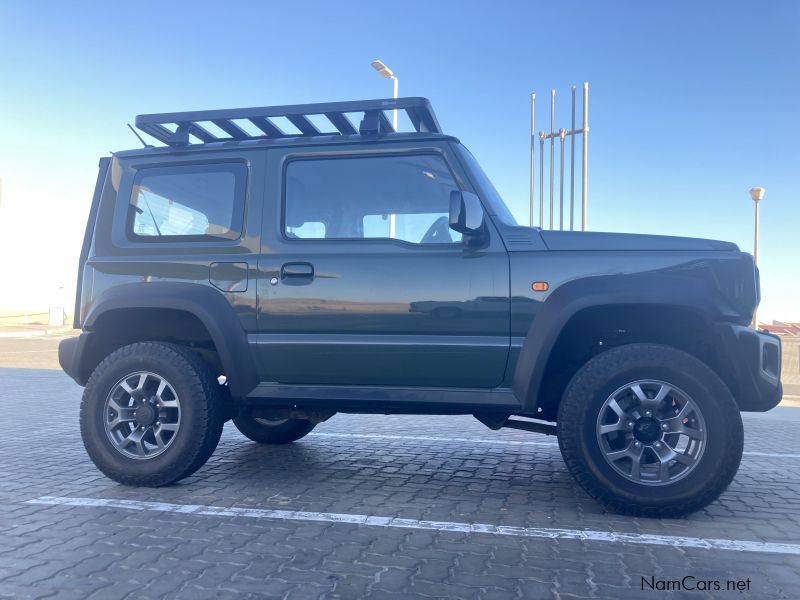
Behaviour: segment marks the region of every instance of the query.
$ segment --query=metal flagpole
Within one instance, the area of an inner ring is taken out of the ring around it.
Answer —
[[[566,131],[562,128],[559,130],[560,148],[560,173],[559,196],[559,229],[563,231],[564,227],[564,151]]]
[[[570,136],[571,144],[571,159],[570,182],[570,231],[574,230],[574,181],[575,171],[574,167],[575,159],[575,127],[576,87],[572,85],[571,92],[571,127],[572,135]]]
[[[550,95],[550,133],[543,130],[538,131],[539,143],[539,227],[545,229],[544,148],[545,141],[550,140],[549,207],[549,229],[553,230],[556,224],[556,209],[558,209],[558,228],[563,231],[565,227],[566,216],[565,211],[566,137],[570,135],[569,230],[576,230],[575,201],[575,136],[582,134],[581,213],[581,231],[586,231],[588,212],[588,136],[589,130],[588,117],[589,85],[586,81],[583,86],[583,128],[576,128],[576,86],[571,86],[571,129],[560,128],[556,131],[555,122],[555,106],[556,90],[552,89]],[[535,188],[535,123],[534,118],[535,94],[531,92],[531,125],[529,222],[533,225],[536,199]],[[558,207],[555,203],[555,137],[559,138],[559,174]]]
[[[554,221],[554,164],[555,142],[554,134],[555,122],[555,100],[556,92],[554,88],[551,92],[551,118],[550,139],[551,143],[550,152],[550,212],[549,222],[551,231],[553,229]]]
[[[544,175],[544,145],[545,135],[543,131],[539,131],[539,145],[540,167],[539,214],[539,227],[544,229],[544,183],[543,179]]]
[[[529,224],[532,228],[534,224],[534,198],[535,176],[534,168],[535,162],[534,154],[535,144],[535,121],[534,117],[535,113],[535,93],[531,93],[531,119],[530,142],[530,177],[529,220]]]
[[[582,191],[582,210],[581,231],[586,231],[587,226],[588,180],[587,182],[588,172],[587,166],[588,160],[588,115],[589,85],[586,81],[583,87],[583,140]]]

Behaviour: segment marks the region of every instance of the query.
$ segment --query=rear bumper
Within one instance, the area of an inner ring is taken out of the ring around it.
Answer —
[[[779,337],[769,333],[756,331],[748,327],[733,325],[724,325],[721,332],[733,371],[730,376],[736,384],[734,392],[740,410],[745,411],[763,412],[775,407],[782,399],[782,386],[780,381],[781,365],[781,341]]]
[[[81,367],[82,363],[82,359],[90,333],[84,333],[79,336],[65,339],[59,343],[58,352],[59,363],[63,371],[81,386],[85,386],[87,377],[82,371]]]

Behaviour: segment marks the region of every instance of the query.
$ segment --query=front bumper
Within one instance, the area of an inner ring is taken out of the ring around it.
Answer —
[[[730,375],[733,385],[733,391],[740,410],[745,411],[763,412],[775,407],[782,399],[782,386],[780,381],[781,365],[781,341],[778,336],[765,332],[753,330],[747,326],[727,325],[722,326],[723,346],[727,352],[732,371]]]

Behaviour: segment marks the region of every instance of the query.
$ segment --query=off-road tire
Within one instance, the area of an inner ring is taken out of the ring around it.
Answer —
[[[218,444],[224,424],[224,407],[219,385],[208,367],[197,354],[182,346],[160,342],[139,342],[118,349],[103,360],[89,378],[82,399],[80,411],[80,425],[83,442],[89,456],[100,471],[116,482],[127,485],[157,487],[171,484],[192,474],[205,464]],[[139,371],[150,371],[168,380],[181,400],[181,423],[172,443],[161,455],[142,460],[128,458],[116,450],[108,438],[103,423],[106,398],[118,381],[127,374]]]
[[[246,413],[233,418],[234,425],[241,433],[253,441],[264,444],[287,444],[302,438],[314,429],[315,424],[305,419],[287,419],[271,425],[266,421],[259,420]]]
[[[563,458],[572,476],[587,493],[609,510],[626,515],[650,517],[678,517],[699,510],[717,499],[726,489],[738,470],[743,450],[743,428],[740,412],[728,388],[716,373],[703,362],[683,351],[664,345],[637,343],[610,349],[587,362],[573,377],[565,389],[558,412],[557,435]],[[682,479],[654,487],[633,482],[616,472],[604,458],[596,434],[597,419],[601,406],[614,391],[629,382],[648,378],[660,380],[677,386],[689,394],[702,411],[707,431],[706,447],[696,466]]]

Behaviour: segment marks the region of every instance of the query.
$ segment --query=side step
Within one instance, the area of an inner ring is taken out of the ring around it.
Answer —
[[[480,413],[472,415],[478,420],[492,430],[498,430],[504,427],[549,435],[556,435],[556,424],[551,422],[532,419],[512,419],[509,415],[493,413]]]
[[[503,427],[528,431],[538,433],[542,433],[546,435],[556,435],[556,426],[554,423],[542,421],[512,419],[508,418],[502,426]]]

